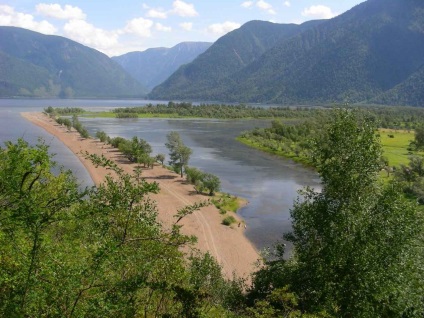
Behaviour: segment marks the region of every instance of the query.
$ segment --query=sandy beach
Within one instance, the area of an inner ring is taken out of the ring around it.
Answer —
[[[222,265],[224,274],[231,279],[234,272],[237,276],[247,278],[254,269],[254,265],[259,257],[258,252],[244,234],[244,226],[239,227],[236,225],[229,227],[221,224],[222,217],[215,206],[209,205],[184,218],[180,223],[183,225],[182,232],[188,235],[195,235],[198,239],[196,246],[202,252],[208,251]],[[76,155],[86,168],[95,184],[100,184],[109,171],[103,168],[95,168],[91,162],[83,157],[82,153],[88,152],[99,155],[103,155],[119,164],[125,171],[131,173],[135,166],[123,157],[117,150],[94,139],[88,139],[82,140],[76,131],[68,132],[66,128],[59,125],[54,121],[42,113],[22,113],[23,117],[44,129],[63,143]],[[159,165],[155,165],[154,169],[143,169],[142,176],[148,181],[156,181],[160,187],[160,193],[149,196],[156,201],[159,213],[159,219],[166,228],[175,221],[174,215],[180,207],[207,200],[209,197],[196,194],[192,185],[185,183],[183,178]],[[241,221],[239,217],[233,213],[237,220]]]

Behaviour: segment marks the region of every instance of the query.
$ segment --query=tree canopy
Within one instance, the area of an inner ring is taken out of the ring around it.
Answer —
[[[422,295],[424,284],[422,265],[422,217],[417,211],[416,204],[406,200],[395,182],[383,185],[377,179],[380,168],[380,146],[373,121],[350,110],[335,110],[321,137],[316,138],[312,150],[314,163],[322,179],[322,189],[318,191],[306,188],[292,209],[293,231],[285,237],[294,244],[294,257],[289,261],[282,259],[282,252],[278,256],[279,261],[270,261],[266,270],[257,273],[253,292],[256,296],[267,297],[278,288],[289,286],[297,297],[300,306],[307,313],[325,313],[338,317],[419,317],[424,313]]]

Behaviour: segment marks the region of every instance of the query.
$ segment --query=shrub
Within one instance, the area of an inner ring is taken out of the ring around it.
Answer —
[[[235,218],[232,216],[228,216],[224,218],[222,222],[222,224],[227,225],[225,226],[230,226],[232,224],[237,222]]]

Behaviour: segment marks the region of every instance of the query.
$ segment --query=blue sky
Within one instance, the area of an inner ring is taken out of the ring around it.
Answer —
[[[44,2],[28,0],[0,0],[0,25],[17,26],[44,33],[64,36],[112,56],[134,51],[140,51],[154,47],[171,47],[183,41],[205,41],[212,42],[228,32],[251,20],[261,20],[279,23],[299,23],[315,19],[328,19],[346,11],[365,0],[208,0],[147,0],[143,1],[127,0],[114,1],[110,0],[87,0]]]

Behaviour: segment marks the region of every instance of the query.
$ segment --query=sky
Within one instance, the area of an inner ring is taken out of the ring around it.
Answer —
[[[186,0],[118,0],[83,0],[44,2],[29,0],[0,0],[0,25],[21,27],[46,34],[63,36],[100,51],[111,57],[134,51],[143,51],[149,48],[160,47],[171,47],[184,41],[200,41],[213,42],[225,34],[252,20],[260,20],[278,23],[299,23],[316,19],[328,19],[343,13],[365,0]]]

